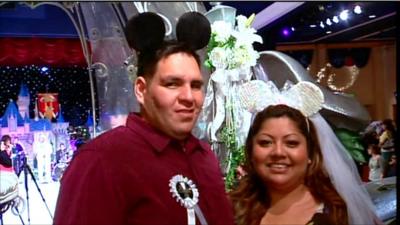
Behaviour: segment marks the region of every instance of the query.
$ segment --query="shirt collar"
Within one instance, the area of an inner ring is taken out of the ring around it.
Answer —
[[[131,113],[128,117],[127,121],[126,126],[134,131],[144,139],[148,143],[152,146],[154,150],[158,152],[162,152],[170,144],[176,144],[178,141],[170,137],[158,130],[153,127],[148,123],[140,117],[140,115],[136,113]],[[191,134],[190,134],[185,143],[184,147],[186,151],[190,152],[199,149],[205,150],[209,149],[208,144],[202,142]]]

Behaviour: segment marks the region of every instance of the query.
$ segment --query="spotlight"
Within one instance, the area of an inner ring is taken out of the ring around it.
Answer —
[[[332,33],[332,31],[326,31],[326,34],[328,34]]]
[[[291,27],[291,31],[295,31],[295,28],[293,27]]]
[[[321,28],[324,28],[325,26],[323,22],[321,21],[319,25]]]
[[[371,19],[376,18],[376,15],[369,15],[370,20]]]
[[[329,17],[327,20],[326,18],[326,23],[329,27],[330,25],[331,27],[332,23],[330,19]]]
[[[317,26],[315,24],[311,24],[310,26],[309,24],[310,28],[315,28]]]
[[[332,20],[334,23],[339,23],[339,21],[338,16],[334,16]]]
[[[286,37],[287,37],[291,34],[290,33],[289,29],[285,28],[282,30],[282,35]]]
[[[360,6],[358,5],[356,5],[353,10],[355,14],[361,14],[362,12],[362,10]]]
[[[42,73],[43,72],[47,72],[48,71],[48,67],[44,66],[40,69]]]
[[[345,20],[343,21],[347,20],[349,15],[348,14],[348,10],[343,10],[340,14],[339,16],[341,20]]]

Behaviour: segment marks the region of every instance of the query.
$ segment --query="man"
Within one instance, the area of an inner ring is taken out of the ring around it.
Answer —
[[[125,126],[121,126],[105,133],[80,148],[63,176],[54,219],[55,224],[186,224],[233,224],[232,210],[225,193],[224,185],[217,159],[208,144],[201,142],[191,134],[204,100],[202,75],[200,69],[200,61],[196,53],[180,43],[166,43],[149,58],[139,55],[138,76],[135,82],[135,95],[141,106],[140,114],[130,113]]]
[[[26,156],[23,145],[19,140],[18,136],[14,137],[14,141],[13,142],[14,146],[12,150],[13,152],[13,165],[15,173],[18,175],[22,172],[21,171],[25,165],[26,161]]]
[[[55,156],[56,160],[55,159],[56,163],[57,164],[61,162],[62,163],[68,163],[69,161],[69,157],[70,159],[69,153],[64,143],[60,143],[59,148],[56,152],[56,158]]]
[[[35,133],[36,137],[32,147],[33,148],[33,152],[36,154],[37,164],[38,178],[39,182],[43,183],[47,183],[51,182],[51,156],[53,153],[53,148],[50,142],[49,138],[49,134],[46,132],[41,132],[36,134]]]

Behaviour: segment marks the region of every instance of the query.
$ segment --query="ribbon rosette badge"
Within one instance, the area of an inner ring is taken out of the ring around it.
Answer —
[[[199,200],[199,192],[195,185],[193,181],[181,175],[175,175],[170,179],[169,183],[170,191],[172,195],[182,206],[186,208],[187,212],[187,217],[188,225],[196,225],[196,215],[197,215],[202,225],[207,225],[207,222],[201,210],[197,204]]]
[[[196,205],[198,201],[199,193],[197,189],[195,184],[189,179],[180,175],[175,175],[175,176],[171,178],[169,185],[170,187],[170,191],[175,199],[183,206],[186,208],[193,208],[195,204]]]

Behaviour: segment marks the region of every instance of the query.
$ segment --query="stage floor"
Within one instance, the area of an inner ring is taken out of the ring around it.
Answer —
[[[46,202],[46,204],[43,201],[41,196],[33,180],[29,175],[28,184],[29,201],[30,215],[30,224],[52,224],[53,220],[54,212],[59,190],[59,182],[43,183],[38,183],[38,185],[44,198]],[[16,225],[23,224],[28,225],[28,213],[26,197],[26,193],[23,174],[20,175],[19,182],[19,196],[23,198],[25,202],[25,208],[21,214],[22,219],[24,223],[22,223],[20,218],[12,213],[10,208],[6,211],[3,215],[3,221],[4,225]],[[51,213],[51,216],[46,206],[47,205]]]

